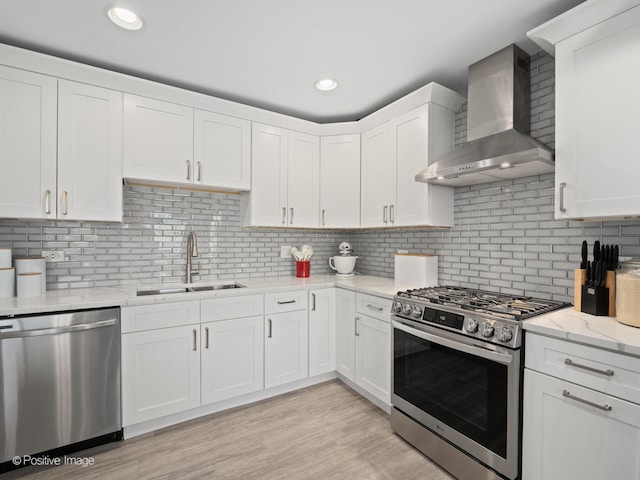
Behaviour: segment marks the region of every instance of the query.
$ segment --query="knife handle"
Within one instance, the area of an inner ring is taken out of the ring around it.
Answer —
[[[600,259],[600,243],[597,239],[594,243],[593,255],[593,259],[595,263],[596,262]]]
[[[588,245],[586,240],[585,239],[582,243],[582,247],[581,254],[582,261],[580,267],[582,269],[586,269],[586,266],[588,254]]]

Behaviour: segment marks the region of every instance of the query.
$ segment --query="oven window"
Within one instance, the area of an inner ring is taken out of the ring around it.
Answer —
[[[425,412],[504,458],[506,458],[507,436],[507,389],[508,367],[504,365],[427,341],[409,334],[401,330],[394,329],[394,393]]]

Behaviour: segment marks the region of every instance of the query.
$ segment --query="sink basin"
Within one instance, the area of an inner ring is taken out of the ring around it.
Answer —
[[[160,295],[180,293],[184,293],[230,289],[245,288],[245,285],[234,283],[223,284],[205,285],[186,287],[170,287],[145,290],[138,290],[136,294],[138,296]]]

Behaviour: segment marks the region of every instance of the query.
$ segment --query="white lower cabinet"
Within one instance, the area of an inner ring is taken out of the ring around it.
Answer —
[[[265,319],[265,363],[264,367],[265,383],[265,388],[281,385],[308,377],[308,325],[307,290],[303,290],[295,292],[282,294],[271,294],[265,295],[266,314]]]
[[[254,392],[263,389],[263,315],[225,320],[202,324],[201,378],[202,382],[201,389],[202,405]]]
[[[386,405],[390,405],[390,389],[391,335],[390,314],[391,300],[360,293],[349,292],[338,289],[336,297],[337,311],[337,343],[336,365],[338,372],[374,397],[380,400]]]
[[[168,304],[125,307],[121,308],[122,354],[122,393],[123,427],[183,411],[198,406],[200,402],[200,350],[199,345],[200,301],[187,301]]]
[[[336,323],[335,319],[336,303],[336,288],[331,288],[327,289],[309,290],[309,377],[330,372],[336,370],[336,350],[335,346],[336,340]]]
[[[523,480],[589,480],[612,479],[640,479],[640,404],[638,400],[640,373],[640,359],[595,348],[527,333],[526,367],[524,377],[523,430]]]

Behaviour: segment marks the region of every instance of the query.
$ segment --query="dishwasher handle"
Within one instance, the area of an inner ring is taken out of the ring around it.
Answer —
[[[58,334],[102,328],[116,325],[118,319],[110,319],[101,321],[60,327],[38,329],[36,330],[29,330],[13,331],[4,333],[0,332],[0,340],[8,338],[16,338]]]

